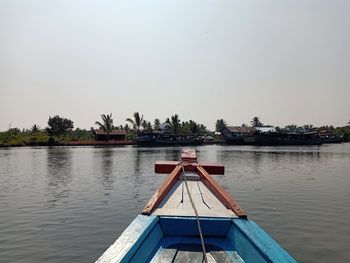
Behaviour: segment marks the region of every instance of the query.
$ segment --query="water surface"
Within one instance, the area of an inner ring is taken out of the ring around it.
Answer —
[[[141,210],[165,176],[152,173],[155,160],[178,160],[180,155],[180,148],[141,148],[128,146],[124,147],[97,148],[93,147],[16,148],[0,149],[0,262],[94,262],[100,255],[121,233]],[[231,193],[247,213],[249,217],[257,222],[266,230],[300,262],[350,262],[350,144],[339,144],[307,147],[208,146],[196,147],[200,161],[221,162],[226,166],[226,175],[215,175],[216,179]]]

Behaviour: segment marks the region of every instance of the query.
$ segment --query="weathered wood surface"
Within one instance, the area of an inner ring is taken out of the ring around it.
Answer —
[[[178,161],[156,161],[155,166],[155,173],[171,173],[180,162]]]
[[[200,164],[194,163],[184,163],[184,166],[185,170],[191,170],[195,171],[196,170],[196,166],[198,165],[202,167],[210,174],[224,174],[225,170],[224,165],[220,163],[198,163]],[[155,173],[165,174],[166,173],[170,173],[174,170],[176,166],[180,164],[180,162],[178,161],[165,161],[161,160],[163,161],[156,161],[154,169]]]
[[[181,195],[179,195],[179,190],[176,191],[171,189],[175,184],[184,169],[187,175],[194,172],[199,175],[201,180],[209,190],[208,192],[204,186],[202,191],[197,182],[198,191],[193,190],[191,194],[194,198],[197,209],[201,210],[202,215],[213,215],[214,210],[219,214],[216,216],[228,216],[227,209],[231,209],[234,213],[228,213],[232,216],[246,217],[246,215],[236,202],[209,174],[209,172],[220,174],[224,173],[224,166],[218,163],[206,164],[201,165],[197,163],[197,157],[194,149],[184,149],[181,155],[182,162],[162,161],[157,162],[155,166],[155,171],[160,173],[167,172],[173,169],[171,173],[159,189],[154,194],[142,212],[144,214],[151,214],[155,209],[160,210],[163,208],[165,210],[156,212],[160,215],[165,215],[171,213],[168,215],[176,215],[176,211],[180,213],[178,215],[187,215],[192,207],[187,199],[189,199],[183,188],[181,190]],[[163,201],[166,196],[168,196],[167,201],[170,203],[166,206],[159,206]],[[220,207],[223,203],[225,210]],[[194,180],[189,175],[189,179]],[[211,202],[211,207],[207,206]],[[218,211],[222,209],[222,213]],[[220,200],[217,203],[216,199]],[[172,194],[174,197],[170,198]],[[170,212],[171,209],[175,211]],[[182,212],[179,208],[183,209]],[[206,209],[203,208],[205,205]],[[177,206],[175,207],[175,202]]]
[[[219,163],[199,163],[199,166],[203,167],[209,174],[218,174],[223,175],[225,172],[225,168],[223,164]]]
[[[198,175],[193,174],[187,174],[185,175],[192,178],[192,180],[188,180],[189,191],[196,206],[199,216],[208,217],[226,217],[237,218],[237,215],[230,209],[226,208],[200,180]],[[155,215],[172,216],[195,216],[185,185],[184,180],[179,179],[165,197],[154,212]]]
[[[161,245],[159,249],[151,261],[152,263],[169,262],[195,262],[202,263],[204,262],[202,250],[199,238],[187,237],[177,238],[179,237],[164,237]],[[211,238],[207,238],[206,249],[206,255],[209,263],[224,263],[228,262],[232,263],[242,263],[244,262],[234,249],[234,244],[227,239]]]
[[[181,160],[184,162],[196,162],[197,160],[196,151],[193,149],[183,149],[181,155]]]
[[[134,220],[122,234],[103,254],[95,263],[106,263],[123,262],[121,261],[128,262],[136,251],[137,249],[137,244],[141,244],[142,241],[146,238],[149,233],[157,223],[158,221],[157,217],[153,216],[148,216],[138,215]]]
[[[158,207],[158,206],[169,191],[177,181],[179,177],[182,172],[182,167],[178,165],[166,179],[160,187],[160,188],[156,190],[156,191],[145,207],[142,212],[142,214],[145,214],[150,215],[153,211],[154,209]]]
[[[207,187],[225,206],[233,211],[237,216],[245,218],[248,216],[246,214],[243,210],[238,204],[221,186],[209,175],[205,169],[198,165],[197,169],[202,181]]]
[[[156,254],[151,261],[151,263],[160,263],[169,262],[173,262],[173,260],[177,252],[177,247],[167,247],[163,248],[160,248],[157,252]]]

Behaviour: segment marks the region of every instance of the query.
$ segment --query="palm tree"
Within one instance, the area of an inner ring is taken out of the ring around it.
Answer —
[[[202,124],[201,124],[199,125],[198,126],[198,133],[204,135],[202,134],[207,134],[208,132],[206,128],[207,127]]]
[[[176,114],[172,116],[171,117],[170,123],[173,129],[173,133],[176,134],[179,132],[181,122],[180,121],[178,114]]]
[[[133,129],[137,131],[138,133],[140,130],[140,128],[143,122],[143,114],[140,118],[140,116],[139,112],[135,112],[133,116],[134,118],[134,120],[130,118],[127,118],[126,121],[130,123],[133,127]]]
[[[261,122],[259,117],[254,117],[251,122],[252,126],[255,127],[262,127],[263,125],[263,123]]]
[[[291,125],[286,125],[284,129],[288,131],[296,131],[297,129],[297,125],[293,124],[289,124]]]
[[[146,130],[148,131],[152,131],[153,129],[152,130],[152,125],[150,121],[147,121],[146,126]]]
[[[113,124],[112,113],[108,115],[103,114],[101,115],[102,121],[102,123],[98,121],[95,122],[95,124],[99,126],[99,129],[104,130],[102,131],[106,132],[107,142],[109,139],[109,135],[113,129]]]
[[[312,128],[314,128],[312,124],[308,124],[310,125],[304,125],[303,127],[304,129],[310,131],[314,129]]]
[[[160,129],[160,125],[161,125],[160,121],[157,117],[154,121],[154,127],[153,125],[154,130],[159,130]]]
[[[141,124],[141,125],[144,131],[145,129],[146,131],[147,125],[147,121],[145,120],[143,120]]]
[[[124,127],[125,132],[128,133],[130,129],[129,125],[127,124],[125,124]]]
[[[199,132],[199,128],[200,124],[199,126],[195,121],[191,120],[188,122],[188,123],[191,135],[192,134],[198,134]]]
[[[216,132],[220,132],[227,126],[227,122],[223,119],[218,119],[215,124],[215,128]]]
[[[30,129],[31,133],[36,133],[40,131],[41,130],[40,126],[39,126],[35,124],[31,127],[31,131]]]

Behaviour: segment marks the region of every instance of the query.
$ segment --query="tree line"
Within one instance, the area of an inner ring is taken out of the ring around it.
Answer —
[[[94,136],[93,127],[89,129],[82,129],[78,128],[74,129],[74,122],[70,119],[57,115],[48,117],[47,127],[43,128],[35,124],[29,129],[10,128],[4,132],[0,132],[0,146],[42,145],[54,145],[59,142],[66,141],[73,141],[92,140]],[[124,125],[115,125],[112,114],[101,114],[101,120],[95,121],[95,125],[106,133],[108,139],[108,135],[114,130],[125,130],[129,139],[134,139],[139,132],[150,132],[159,130],[163,127],[168,132],[176,134],[190,134],[203,135],[211,133],[204,124],[200,124],[192,120],[186,121],[181,121],[178,114],[175,114],[165,119],[164,122],[157,118],[152,122],[145,119],[139,112],[135,112],[131,118],[127,118]]]
[[[93,128],[87,129],[74,128],[74,122],[67,118],[56,115],[48,118],[47,127],[42,128],[35,124],[29,129],[10,128],[4,132],[0,132],[0,146],[41,145],[53,145],[58,142],[63,141],[72,141],[93,140]],[[205,125],[198,123],[193,120],[181,121],[179,115],[175,114],[165,119],[163,122],[157,118],[152,122],[145,119],[143,115],[136,111],[131,117],[126,119],[124,125],[115,125],[112,114],[102,114],[101,119],[95,122],[98,128],[106,132],[107,136],[113,129],[125,130],[129,139],[134,139],[137,134],[141,132],[151,132],[160,130],[161,128],[171,133],[178,134],[210,135],[215,137],[215,133],[207,129]],[[326,126],[316,127],[311,124],[300,126],[293,124],[286,125],[285,127],[274,127],[280,131],[296,131],[307,130],[312,131],[327,130],[344,136],[343,137],[344,141],[350,141],[350,121],[343,127]],[[243,127],[273,127],[263,123],[259,117],[255,117],[250,121],[250,125],[246,124],[240,125]],[[223,128],[227,126],[227,122],[223,119],[218,119],[215,123],[215,131],[220,132]]]
[[[167,131],[171,133],[178,134],[190,134],[203,135],[211,132],[202,124],[199,124],[192,120],[186,121],[181,121],[178,114],[175,114],[170,117],[166,118],[163,124],[158,118],[154,119],[153,124],[149,121],[145,119],[139,112],[135,112],[132,118],[127,118],[125,125],[114,126],[113,121],[112,114],[101,114],[101,121],[96,121],[95,124],[108,135],[110,134],[113,129],[120,129],[124,130],[132,136],[134,136],[140,132],[151,132],[159,130],[162,128]]]

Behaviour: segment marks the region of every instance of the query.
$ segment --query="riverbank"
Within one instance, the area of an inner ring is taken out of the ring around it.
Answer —
[[[66,141],[50,143],[48,142],[41,142],[25,144],[21,143],[22,144],[0,144],[0,148],[13,147],[23,147],[44,146],[114,146],[131,145],[135,145],[135,142],[131,141],[132,140],[120,141],[99,141],[87,140],[84,140],[80,141]]]
[[[136,143],[132,141],[131,140],[121,141],[112,141],[114,140],[108,141],[92,141],[86,140],[84,141],[73,141],[63,142],[58,145],[63,146],[108,146],[127,145],[133,145]]]

